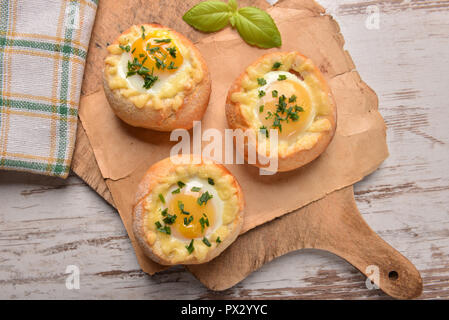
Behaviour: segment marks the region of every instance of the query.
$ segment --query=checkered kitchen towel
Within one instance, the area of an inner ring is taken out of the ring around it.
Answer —
[[[74,147],[77,119],[77,111],[85,61],[92,27],[95,17],[98,0],[0,0],[0,169],[17,170],[64,177],[68,175]]]

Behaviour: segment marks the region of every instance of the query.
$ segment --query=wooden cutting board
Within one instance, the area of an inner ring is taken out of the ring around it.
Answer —
[[[243,235],[228,249],[221,256],[204,266],[195,266],[187,268],[195,275],[202,275],[200,279],[207,287],[216,290],[223,290],[242,280],[249,274],[274,258],[291,251],[303,248],[313,248],[327,250],[345,259],[368,277],[378,270],[379,287],[394,298],[411,298],[419,296],[422,290],[422,281],[418,271],[409,261],[375,234],[363,220],[355,204],[352,187],[347,188],[337,191],[322,199],[272,222],[266,224],[252,230]],[[81,94],[85,96],[102,89],[101,73],[107,42],[115,38],[117,34],[136,23],[155,22],[167,25],[183,33],[194,42],[208,35],[195,31],[178,18],[199,0],[177,1],[170,0],[150,1],[129,0],[125,2],[109,1],[100,1],[90,43]],[[95,157],[81,122],[78,122],[77,140],[72,165],[73,171],[113,206],[113,200],[96,162]],[[284,0],[283,5],[289,7],[299,6],[316,9],[316,4],[310,0]],[[251,5],[264,9],[269,5],[263,0],[240,0],[240,6]],[[218,282],[213,278],[205,278],[203,268],[207,268],[211,275],[218,271],[226,277],[220,277],[227,280]],[[229,262],[238,260],[240,265],[239,272],[229,273]],[[242,248],[245,248],[245,258],[241,259]],[[107,27],[112,24],[117,25],[116,29]],[[267,242],[275,235],[276,239]],[[264,258],[260,259],[262,251]],[[232,258],[239,255],[239,259]]]

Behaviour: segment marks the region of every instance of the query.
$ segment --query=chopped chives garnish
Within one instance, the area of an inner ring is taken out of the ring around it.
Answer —
[[[178,206],[182,214],[189,215],[190,213],[184,210],[184,203],[183,205],[182,201],[178,201]]]
[[[263,78],[257,78],[257,83],[258,81],[259,86],[262,86],[266,84],[267,83],[265,79]]]
[[[129,45],[123,46],[124,45],[119,45],[120,48],[125,51],[128,52],[130,51],[130,46]]]
[[[200,206],[204,203],[205,204],[207,204],[208,200],[209,200],[214,197],[207,191],[201,195],[197,200],[197,202]]]
[[[178,216],[174,215],[167,214],[167,215],[163,220],[164,223],[169,224],[173,224],[175,221],[177,217]]]
[[[171,41],[171,39],[167,39],[169,38],[165,39],[155,39],[153,40],[157,43],[170,43]]]
[[[279,75],[277,80],[279,81],[286,80],[287,79],[286,75]]]
[[[167,48],[167,50],[172,57],[175,58],[176,58],[176,47],[169,47],[171,48]]]
[[[186,246],[186,250],[187,249],[189,254],[191,254],[194,250],[194,240],[193,238],[188,246]]]
[[[279,69],[282,64],[283,63],[277,62],[275,62],[272,67],[272,69]]]
[[[169,70],[174,70],[178,68],[178,67],[175,66],[173,61],[171,61],[167,68]]]
[[[172,234],[171,233],[171,230],[169,226],[162,226],[160,222],[159,221],[155,222],[155,223],[157,230],[168,235]]]
[[[203,213],[203,217],[201,217],[199,221],[201,226],[202,232],[204,232],[204,230],[205,226],[209,226],[209,220],[206,214]]]
[[[193,221],[193,216],[189,216],[189,218],[185,217],[184,220],[184,225],[187,226]]]
[[[202,241],[203,241],[203,242],[206,246],[211,247],[211,244],[205,236]]]

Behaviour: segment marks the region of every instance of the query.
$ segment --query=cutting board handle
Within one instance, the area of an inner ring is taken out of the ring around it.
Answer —
[[[344,200],[332,202],[332,207],[323,208],[322,214],[316,215],[308,221],[308,234],[305,247],[326,250],[343,258],[368,277],[367,282],[367,288],[376,288],[371,280],[387,294],[397,299],[409,299],[418,297],[422,291],[422,280],[420,274],[411,262],[377,235],[363,219],[355,203],[353,188],[349,187],[343,193]]]

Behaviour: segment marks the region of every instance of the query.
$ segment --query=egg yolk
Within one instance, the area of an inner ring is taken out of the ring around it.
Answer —
[[[178,194],[173,197],[168,205],[168,211],[172,214],[176,214],[177,217],[173,226],[177,232],[186,238],[190,239],[202,237],[206,234],[206,231],[214,225],[215,219],[215,209],[211,199],[201,205],[198,202],[198,197],[200,197],[201,193],[195,193],[189,194],[186,193],[182,194]]]
[[[166,33],[162,33],[157,31],[151,32],[142,32],[142,36],[135,40],[131,48],[131,52],[133,60],[138,59],[136,60],[150,71],[148,72],[154,72],[154,74],[169,73],[175,72],[183,63],[183,57],[173,39],[169,37]]]
[[[268,129],[277,129],[279,138],[288,138],[299,132],[303,131],[308,122],[309,117],[311,113],[311,98],[305,88],[301,85],[294,81],[287,79],[288,80],[277,81],[268,86],[265,96],[263,96],[258,107],[259,118],[263,126]]]

